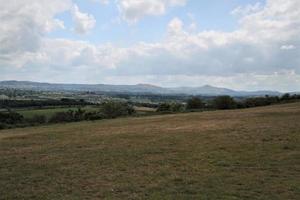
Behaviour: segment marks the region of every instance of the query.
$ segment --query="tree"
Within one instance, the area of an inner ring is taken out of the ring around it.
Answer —
[[[183,104],[179,103],[178,103],[174,102],[176,103],[171,103],[171,111],[174,112],[180,112],[184,111],[184,107]]]
[[[170,103],[165,103],[167,102],[159,104],[158,109],[157,107],[157,112],[180,112],[184,110],[184,108],[183,104],[174,102]]]
[[[34,115],[34,116],[26,120],[28,122],[32,124],[42,124],[47,123],[47,119],[45,115]]]
[[[199,109],[204,108],[204,104],[201,99],[197,97],[194,97],[190,99],[187,101],[187,109]]]
[[[171,111],[171,105],[168,103],[163,103],[159,104],[159,105],[157,109],[157,112],[167,112]]]
[[[70,110],[66,112],[58,112],[53,115],[50,119],[49,122],[54,123],[70,122],[74,121],[74,111],[72,110]]]
[[[281,100],[284,101],[290,100],[291,96],[289,93],[285,93],[287,94],[282,95]]]
[[[90,120],[94,121],[92,120],[97,120],[104,119],[105,117],[103,113],[99,112],[86,112],[85,115],[85,120]]]
[[[0,112],[0,123],[7,124],[17,124],[22,122],[24,118],[21,114],[14,112],[10,112],[4,113]]]
[[[130,105],[129,104],[115,101],[109,101],[102,104],[102,108],[101,110],[105,118],[115,118],[121,116],[131,115],[135,112],[134,108]]]
[[[85,110],[83,110],[80,108],[78,108],[74,113],[73,115],[74,121],[79,121],[84,120],[85,116]]]
[[[214,99],[214,107],[218,109],[231,109],[236,108],[236,104],[237,105],[233,98],[229,96],[219,96]]]

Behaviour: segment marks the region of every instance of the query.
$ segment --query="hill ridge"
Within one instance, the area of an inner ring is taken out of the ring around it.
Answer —
[[[175,94],[192,95],[215,96],[223,95],[238,96],[257,96],[270,95],[274,96],[277,95],[281,95],[282,93],[275,91],[264,90],[258,91],[239,91],[221,87],[217,87],[210,85],[205,85],[198,87],[162,87],[150,84],[141,83],[133,85],[124,85],[102,84],[83,84],[61,83],[33,82],[34,81],[23,81],[10,80],[6,81],[0,81],[0,88],[9,88],[31,90],[59,91],[93,91],[104,92],[127,93],[140,93],[163,94],[168,94],[170,95]]]

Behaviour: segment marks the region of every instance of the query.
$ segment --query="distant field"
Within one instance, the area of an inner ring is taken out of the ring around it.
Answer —
[[[70,110],[76,110],[79,108],[77,107],[52,107],[54,108],[50,108],[34,109],[16,109],[15,111],[21,114],[26,118],[29,118],[34,116],[35,115],[44,115],[48,118],[49,118],[55,114],[55,113],[60,112],[66,112]],[[81,110],[91,111],[95,111],[99,110],[99,107],[93,106],[86,106],[81,108],[83,109]]]
[[[156,109],[155,108],[143,107],[136,107],[135,105],[134,110],[135,108],[136,112],[143,113],[147,113],[156,112]]]
[[[53,125],[0,131],[0,199],[71,199],[198,199],[237,199],[296,200],[300,199],[300,103],[288,104],[240,110],[204,112],[134,118],[129,118]]]
[[[26,118],[30,118],[34,116],[35,115],[43,115],[49,118],[58,112],[66,112],[70,110],[76,110],[79,108],[75,106],[71,107],[53,107],[37,109],[38,108],[31,108],[17,109],[13,110],[21,114]],[[145,114],[156,111],[156,109],[144,107],[134,107],[136,111],[140,114]],[[90,112],[95,111],[99,111],[100,108],[96,106],[83,106],[85,107],[81,107],[81,109]],[[7,110],[5,109],[0,110],[0,111],[4,112]]]

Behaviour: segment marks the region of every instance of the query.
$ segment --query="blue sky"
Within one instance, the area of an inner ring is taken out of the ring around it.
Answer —
[[[75,0],[74,3],[76,3],[82,12],[92,14],[97,21],[96,25],[92,31],[85,35],[79,35],[74,32],[70,31],[73,26],[72,15],[67,11],[56,16],[63,21],[67,29],[62,30],[62,29],[49,33],[49,37],[56,38],[60,37],[78,40],[86,40],[96,44],[111,43],[121,44],[123,47],[140,41],[149,42],[153,42],[160,41],[165,35],[165,31],[168,24],[175,16],[187,23],[197,23],[198,27],[197,28],[198,31],[210,30],[231,31],[235,30],[238,25],[238,18],[230,14],[231,11],[240,6],[242,7],[250,4],[254,4],[258,2],[264,5],[266,1],[260,0],[209,0],[193,0],[187,1],[186,6],[182,7],[174,7],[168,10],[164,15],[156,16],[146,16],[137,23],[133,24],[129,24],[119,19],[119,17],[117,5],[112,2],[105,4],[100,4],[96,1],[91,1]]]
[[[300,37],[300,0],[294,0],[112,0],[42,0],[10,1],[0,0],[0,43],[0,80],[26,80],[48,82],[71,83],[89,83],[132,84],[145,83],[168,87],[183,86],[199,86],[207,84],[241,90],[269,90],[292,91],[300,90]]]

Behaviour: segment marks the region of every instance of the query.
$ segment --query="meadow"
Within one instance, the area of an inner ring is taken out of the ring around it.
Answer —
[[[110,120],[90,121],[6,130],[0,131],[0,199],[118,199],[237,199],[262,200],[300,199],[300,103],[286,104],[238,110],[218,111],[149,116],[134,118],[121,118]]]
[[[76,111],[79,107],[83,110],[90,112],[94,111],[98,111],[100,108],[96,106],[71,106],[69,107],[56,107],[38,108],[23,108],[13,110],[24,116],[24,118],[30,118],[36,115],[43,115],[47,117],[48,119],[56,113],[59,112],[66,112],[70,110]]]
[[[49,119],[55,114],[59,112],[67,112],[70,110],[75,111],[79,108],[87,112],[96,112],[100,110],[101,108],[98,106],[67,106],[69,107],[64,106],[58,107],[60,106],[52,106],[54,107],[38,108],[20,108],[14,109],[12,110],[22,115],[26,119],[32,118],[33,117],[37,115],[42,115]],[[156,109],[144,107],[134,107],[135,111],[136,109],[137,114],[150,114],[155,112],[157,110]],[[6,110],[7,109],[3,109],[4,113]]]

